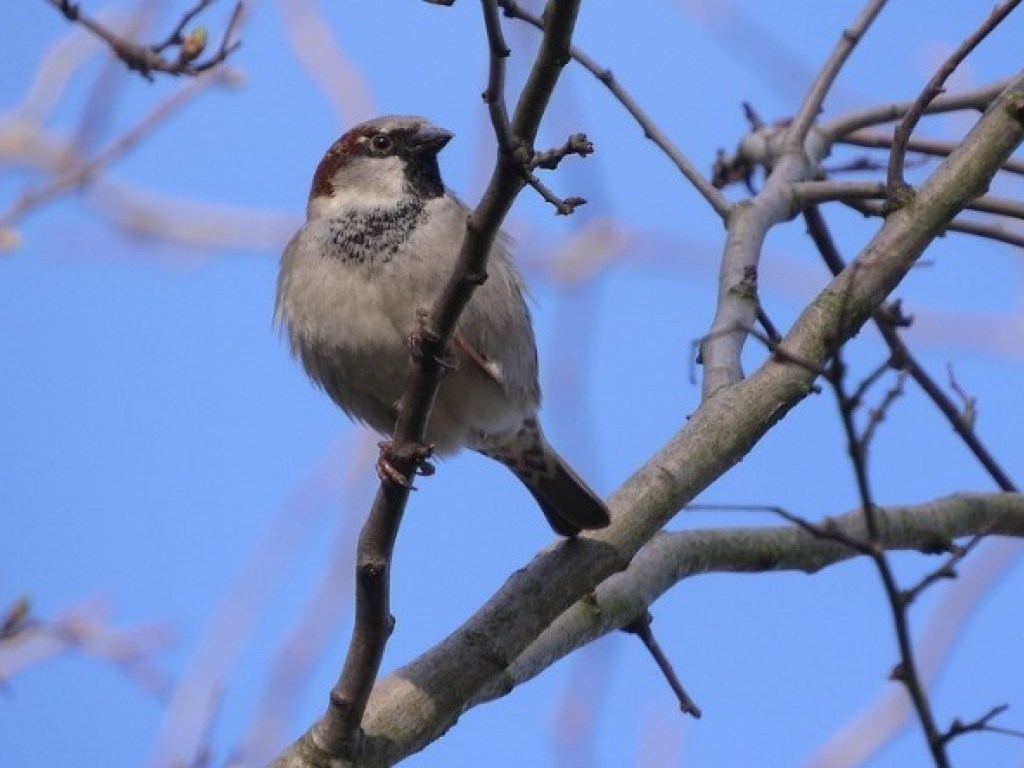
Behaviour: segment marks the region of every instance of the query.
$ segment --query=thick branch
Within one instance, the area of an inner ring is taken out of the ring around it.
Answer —
[[[600,637],[629,625],[662,595],[682,580],[706,573],[760,573],[793,570],[811,574],[861,555],[837,541],[817,538],[797,526],[713,529],[658,534],[639,551],[626,570],[607,579],[596,589],[596,601],[581,600],[567,609],[501,670],[488,668],[490,682],[463,701],[452,699],[463,690],[458,680],[444,681],[432,675],[433,686],[421,690],[421,677],[410,674],[431,663],[443,666],[456,665],[465,648],[458,632],[416,661],[382,681],[369,714],[374,724],[388,735],[366,745],[383,765],[425,746],[419,742],[405,742],[420,728],[436,728],[439,720],[449,723],[466,709],[503,696],[545,670],[560,659]],[[987,530],[993,534],[1024,538],[1024,496],[1013,494],[954,495],[925,504],[877,509],[882,542],[888,550],[945,551],[951,541]],[[840,533],[852,539],[866,540],[867,534],[860,509],[830,519]],[[478,649],[471,663],[487,666]],[[443,709],[454,704],[458,709],[452,713]]]
[[[796,525],[775,527],[711,529],[659,534],[640,550],[627,569],[604,582],[596,591],[596,610],[585,602],[579,602],[559,617],[510,665],[503,683],[486,689],[472,705],[505,695],[509,690],[533,678],[560,659],[601,636],[622,628],[682,580],[707,573],[754,573],[797,571],[811,574],[862,555],[837,541],[816,537]],[[954,495],[924,504],[877,509],[882,543],[888,551],[907,550],[926,552],[942,551],[951,541],[988,530],[991,534],[1024,538],[1024,496],[1016,494]],[[868,538],[861,510],[857,509],[829,520],[843,536],[859,541]]]
[[[768,229],[792,215],[790,203],[790,187],[794,182],[805,181],[814,176],[817,164],[828,151],[828,144],[809,140],[811,128],[827,92],[853,48],[884,5],[884,0],[871,0],[851,27],[845,31],[785,135],[785,150],[779,158],[760,193],[746,203],[733,208],[728,220],[728,232],[719,275],[716,314],[701,349],[701,360],[704,366],[703,397],[708,398],[742,379],[741,353],[750,328],[754,326],[758,308],[757,283],[760,254]]]

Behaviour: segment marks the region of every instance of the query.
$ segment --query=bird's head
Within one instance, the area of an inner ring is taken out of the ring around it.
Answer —
[[[338,139],[328,150],[319,164],[313,178],[308,207],[308,217],[337,215],[355,209],[391,208],[410,198],[430,199],[444,195],[444,190],[436,156],[454,134],[436,126],[424,118],[405,116],[385,116],[356,125]]]

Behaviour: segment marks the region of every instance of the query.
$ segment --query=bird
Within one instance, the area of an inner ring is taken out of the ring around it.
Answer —
[[[386,437],[392,436],[410,355],[409,336],[423,321],[453,271],[471,211],[442,182],[437,156],[455,135],[421,116],[384,116],[355,125],[330,146],[314,172],[304,222],[288,244],[280,261],[274,319],[306,373],[348,416]],[[568,537],[610,524],[608,507],[549,444],[537,419],[541,398],[536,344],[523,280],[511,258],[509,239],[500,234],[489,252],[487,279],[477,288],[457,323],[449,356],[450,370],[441,382],[424,435],[432,453],[444,458],[466,447],[506,465],[529,490],[555,533]]]

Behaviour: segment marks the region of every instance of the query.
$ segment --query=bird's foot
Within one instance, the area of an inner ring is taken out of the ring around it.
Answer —
[[[388,482],[412,490],[416,490],[411,481],[411,477],[416,475],[427,476],[433,475],[436,471],[434,465],[429,461],[434,449],[433,445],[418,445],[401,452],[396,451],[392,441],[381,441],[379,445],[380,451],[377,463],[377,471],[379,479],[383,482]],[[403,471],[402,466],[410,468]]]
[[[457,358],[447,350],[442,351],[438,349],[440,340],[438,336],[428,327],[429,311],[423,308],[417,308],[415,312],[416,316],[416,323],[408,337],[408,345],[411,353],[416,360],[422,360],[427,353],[442,369],[444,373],[454,371],[458,364]]]

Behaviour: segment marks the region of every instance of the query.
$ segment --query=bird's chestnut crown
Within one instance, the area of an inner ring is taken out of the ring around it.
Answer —
[[[365,122],[350,129],[330,147],[317,168],[313,178],[310,199],[331,197],[361,189],[368,197],[384,202],[389,196],[397,199],[410,195],[432,198],[444,193],[436,156],[454,135],[421,117],[389,116]]]

